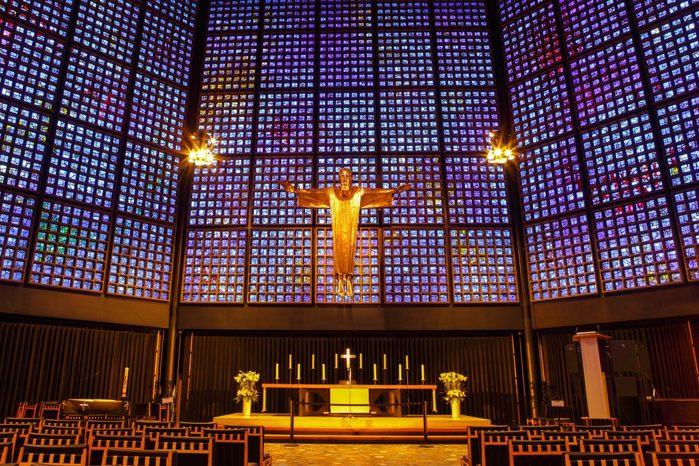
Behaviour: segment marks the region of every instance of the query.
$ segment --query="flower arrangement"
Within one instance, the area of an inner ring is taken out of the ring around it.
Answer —
[[[440,373],[439,380],[444,384],[444,399],[447,401],[457,400],[461,401],[467,396],[465,384],[468,379],[468,377],[455,372]]]
[[[259,396],[257,389],[255,385],[258,380],[259,382],[260,375],[253,371],[244,372],[240,370],[238,375],[233,378],[239,384],[239,388],[236,393],[236,401],[246,400],[257,401]]]

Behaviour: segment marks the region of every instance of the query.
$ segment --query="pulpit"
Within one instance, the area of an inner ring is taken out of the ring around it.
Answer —
[[[580,343],[582,361],[588,417],[595,419],[607,419],[611,418],[610,411],[608,393],[605,375],[602,369],[602,362],[600,356],[600,350],[599,341],[611,340],[611,337],[595,332],[578,332],[573,337],[573,341]]]

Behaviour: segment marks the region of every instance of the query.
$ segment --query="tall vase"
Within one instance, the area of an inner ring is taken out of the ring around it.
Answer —
[[[461,400],[457,398],[454,398],[450,400],[451,406],[451,412],[452,418],[457,419],[461,417],[460,406]]]
[[[252,402],[250,399],[244,398],[243,401],[243,416],[246,417],[250,417],[251,415],[251,406]]]

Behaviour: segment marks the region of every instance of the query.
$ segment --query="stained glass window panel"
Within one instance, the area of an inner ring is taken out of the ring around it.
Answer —
[[[249,278],[247,301],[250,303],[307,304],[311,303],[312,287],[312,263],[313,237],[311,228],[291,230],[253,230],[251,235]]]
[[[0,281],[23,282],[24,272],[26,267],[29,249],[33,219],[36,202],[34,198],[24,195],[4,191],[0,191]]]
[[[407,224],[412,225],[419,224],[428,225],[444,223],[444,213],[441,184],[440,162],[438,156],[384,156],[382,160],[383,188],[397,188],[402,184],[410,183],[413,189],[394,195],[394,207],[382,209],[384,222],[388,224]]]
[[[329,0],[320,2],[321,14],[320,18],[321,30],[328,28],[342,28],[355,30],[365,28],[370,28],[372,24],[371,0]]]
[[[464,0],[460,1],[438,0],[433,1],[436,27],[456,27],[483,28],[487,28],[487,12],[485,2],[480,0]]]
[[[155,79],[139,72],[137,73],[130,116],[129,129],[129,135],[142,141],[177,151],[181,149],[187,97],[187,92],[166,82]]]
[[[619,37],[630,33],[630,28],[626,5],[624,0],[607,1],[591,0],[569,0],[560,2],[564,36],[569,54],[572,56],[611,41]]]
[[[64,46],[64,43],[45,34],[23,26],[0,16],[0,73],[1,86],[0,92],[3,96],[13,98],[25,104],[31,104],[47,110],[53,110]]]
[[[0,102],[0,152],[0,184],[36,191],[38,190],[42,165],[46,148],[46,141],[49,129],[50,118],[38,112],[4,102]]]
[[[320,42],[320,87],[373,87],[374,76],[373,67],[372,32],[338,32],[336,33],[321,33]]]
[[[197,167],[194,172],[189,213],[190,211],[189,224],[200,226],[246,225],[248,214],[248,196],[250,181],[250,158],[231,158],[230,159],[220,160],[214,165],[209,167]]]
[[[122,212],[137,215],[164,222],[174,223],[176,210],[179,173],[179,158],[167,152],[139,144],[131,141],[127,141],[122,168],[120,188],[117,208]]]
[[[386,87],[418,86],[423,87],[434,85],[432,60],[432,51],[429,32],[417,31],[410,31],[392,32],[378,32],[379,85]]]
[[[121,295],[163,301],[168,301],[171,276],[172,252],[174,230],[171,228],[118,216],[116,220],[107,288],[109,294]]]
[[[699,4],[699,0],[666,0],[662,2],[655,0],[634,0],[632,1],[639,28],[655,22],[672,15],[684,9],[688,9]]]
[[[0,5],[0,14],[16,18],[42,30],[59,34],[62,38],[67,36],[74,0],[4,0]]]
[[[120,61],[130,63],[132,60],[136,38],[139,13],[139,6],[129,1],[117,0],[91,0],[89,1],[79,1],[74,40],[79,44],[92,49]]]
[[[314,76],[314,38],[312,33],[285,33],[265,36],[263,43],[262,60],[260,74],[260,86],[264,89],[305,89],[312,88]]]
[[[647,66],[654,102],[697,91],[699,84],[699,35],[696,28],[699,23],[699,10],[695,11],[641,33],[641,40],[643,52]]]
[[[516,134],[520,145],[525,147],[540,143],[573,131],[569,98],[567,93],[565,79],[562,68],[557,68],[540,75],[534,76],[516,85],[511,88],[513,121]]]
[[[552,142],[530,150],[521,158],[520,173],[523,215],[526,223],[549,217],[568,213],[585,207],[585,200],[582,183],[581,168],[578,160],[575,139],[572,137]]]
[[[382,150],[388,152],[403,152],[438,151],[438,144],[435,95],[434,91],[385,91],[380,93],[381,120],[380,125],[382,136]]]
[[[226,36],[207,36],[207,41],[202,76],[202,91],[224,91],[229,92],[243,89],[247,90],[254,88],[255,80],[255,57],[257,46],[257,37],[253,34],[241,34]]]
[[[657,110],[659,124],[671,182],[673,186],[678,186],[699,181],[699,97],[694,97],[668,105]]]
[[[419,27],[426,28],[430,26],[428,11],[429,11],[428,2],[416,0],[410,1],[395,1],[377,0],[377,16],[379,28],[408,28]]]
[[[266,30],[283,29],[313,29],[315,22],[315,0],[264,0],[264,26]]]
[[[437,31],[437,40],[436,44],[439,67],[439,78],[441,86],[494,86],[494,81],[489,38],[487,31],[481,30],[467,30],[463,31]]]
[[[209,20],[207,29],[211,34],[224,33],[228,33],[236,31],[244,31],[257,30],[260,18],[260,0],[212,0],[209,9]]]
[[[341,298],[336,295],[336,281],[333,266],[333,245],[332,229],[318,229],[316,240],[316,302],[322,304],[328,303],[357,304],[377,304],[381,302],[381,295],[380,276],[381,262],[379,252],[380,235],[378,229],[366,229],[360,228],[357,232],[357,238],[355,256],[355,266],[352,283],[353,296]]]
[[[631,39],[627,39],[611,46],[581,57],[571,63],[571,75],[580,126],[587,126],[597,124],[604,121],[645,107],[646,101],[635,51]]]
[[[631,117],[581,134],[590,192],[590,202],[594,205],[630,198],[662,189],[663,185],[649,118],[647,114]]]
[[[376,158],[370,157],[351,156],[353,157],[322,157],[318,158],[317,169],[317,184],[318,188],[330,187],[339,185],[339,171],[343,168],[349,168],[352,173],[352,184],[367,188],[377,188],[377,173]],[[359,220],[360,224],[374,224],[378,223],[378,209],[361,209]],[[326,225],[331,223],[330,209],[317,209],[317,223]]]
[[[320,97],[318,137],[318,153],[339,153],[372,152],[376,151],[375,109],[374,92],[339,92],[337,93],[320,93]]]
[[[113,196],[116,184],[116,174],[119,155],[120,138],[115,137],[87,127],[59,120],[57,126],[46,186],[46,194],[105,208],[111,208],[113,204]]]
[[[168,18],[174,19],[190,28],[194,28],[197,9],[197,0],[148,0],[148,7]],[[240,3],[240,0],[236,0],[232,3]],[[215,0],[211,3],[219,3]],[[226,1],[226,3],[231,3],[230,1]]]
[[[73,118],[114,131],[120,131],[124,122],[126,96],[129,80],[129,69],[101,57],[73,47],[69,60],[65,86],[60,111],[62,115],[67,115]]]
[[[429,304],[450,303],[449,275],[446,262],[446,245],[445,234],[443,230],[430,229],[422,230],[403,228],[391,228],[383,231],[384,268],[384,301],[388,304]]]
[[[665,197],[648,199],[593,212],[603,290],[609,292],[677,283],[682,281],[677,249],[672,230],[669,208]]]
[[[488,164],[483,156],[449,156],[444,159],[446,178],[447,201],[449,222],[453,224],[506,224],[510,222],[506,185],[503,167],[499,165]]]
[[[591,234],[586,216],[584,214],[554,220],[526,227],[526,237],[531,299],[535,301],[541,301],[594,294],[598,291],[596,274],[591,241]]]
[[[556,27],[556,20],[552,4],[546,3],[528,14],[513,21],[503,27],[503,39],[508,73],[510,82],[516,81],[539,72],[548,67],[560,62],[562,58],[560,41]]]
[[[187,234],[181,298],[182,302],[199,303],[229,303],[242,304],[244,300],[244,281],[246,272],[245,262],[247,230],[189,230]]]
[[[469,303],[511,303],[518,302],[518,293],[515,269],[514,248],[512,233],[509,229],[494,228],[450,230],[450,245],[452,260],[452,277],[454,289],[454,302],[458,304]]]
[[[306,225],[311,222],[311,209],[296,208],[297,202],[296,195],[288,193],[282,189],[279,183],[286,180],[299,188],[307,189],[313,187],[313,168],[312,159],[308,157],[291,157],[283,158],[261,157],[255,160],[252,207],[253,225],[283,225],[287,224]]]
[[[240,154],[249,154],[252,150],[253,113],[254,107],[254,95],[245,93],[227,93],[223,94],[203,94],[201,98],[199,125],[217,140],[215,151],[218,155],[224,156]],[[284,111],[279,109],[280,113]]]
[[[313,149],[313,93],[289,93],[261,94],[258,122],[258,130],[257,151],[261,153],[311,153]]]
[[[139,56],[139,67],[144,70],[185,88],[189,82],[192,47],[194,36],[193,30],[183,28],[172,21],[162,18],[147,9],[145,16]]]
[[[30,283],[39,285],[74,289],[97,293],[102,292],[105,267],[105,262],[109,233],[110,215],[90,210],[90,209],[44,200],[40,216],[37,238],[30,270]]]
[[[694,189],[689,191],[676,193],[674,195],[675,204],[677,212],[678,223],[680,235],[680,242],[682,243],[688,280],[695,281],[699,281],[699,189]]]
[[[441,101],[445,149],[450,152],[470,151],[475,152],[486,152],[488,148],[488,133],[497,129],[498,125],[498,114],[495,90],[481,90],[451,91],[443,91]]]
[[[528,10],[532,9],[536,6],[545,2],[545,0],[499,0],[498,4],[502,23],[509,21],[515,17],[520,15]]]

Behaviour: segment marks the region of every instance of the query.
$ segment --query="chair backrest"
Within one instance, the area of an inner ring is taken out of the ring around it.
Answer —
[[[481,431],[481,461],[483,465],[492,466],[498,466],[503,464],[507,464],[508,459],[508,442],[512,440],[529,440],[529,433],[521,430],[513,431]]]
[[[73,435],[81,437],[85,434],[82,428],[68,427],[46,426],[42,425],[39,429],[39,433],[45,434],[66,435]]]
[[[36,417],[28,418],[5,417],[5,424],[30,424],[38,428],[40,423],[41,419]]]
[[[173,460],[173,451],[136,450],[130,449],[121,449],[111,448],[106,451],[103,457],[101,465],[104,466],[109,465],[132,466],[172,466]]]
[[[204,428],[205,429],[210,429],[215,427],[215,422],[179,422],[177,426],[187,428],[191,436],[192,435],[201,435]]]
[[[627,425],[621,426],[621,430],[629,431],[648,430],[652,430],[657,433],[664,432],[667,428],[662,424],[638,424],[636,425]]]
[[[606,431],[613,430],[612,426],[595,426],[577,425],[573,425],[572,428],[573,431],[582,432],[588,432],[591,438],[597,438],[601,439],[604,438],[604,434]]]
[[[509,462],[510,466],[527,466],[531,465],[542,466],[561,466],[563,461],[562,454],[568,450],[568,442],[565,440],[551,440],[547,441],[535,440],[513,440],[508,442],[509,454]]]
[[[42,419],[51,419],[55,420],[60,419],[61,412],[62,408],[62,403],[55,401],[48,402],[41,402],[39,409],[38,417]]]
[[[686,453],[652,452],[651,455],[651,465],[647,466],[699,466],[699,452]]]
[[[5,463],[12,458],[12,452],[14,447],[14,443],[12,441],[8,441],[4,439],[0,442],[0,464]]]
[[[87,431],[101,430],[112,429],[122,429],[126,427],[126,424],[124,420],[108,420],[104,419],[102,420],[88,420],[85,426]]]
[[[471,465],[476,465],[481,463],[481,456],[482,452],[481,443],[481,438],[480,433],[487,431],[508,431],[510,430],[509,426],[503,425],[492,425],[490,426],[475,426],[467,428],[468,457]]]
[[[657,452],[699,452],[699,439],[693,440],[665,440],[656,438],[654,444],[654,450]]]
[[[25,444],[20,451],[19,456],[19,463],[26,463],[54,464],[64,466],[85,466],[87,457],[85,444],[71,445],[29,445]]]
[[[699,440],[699,431],[695,430],[667,430],[665,433],[665,438],[668,440]]]
[[[232,429],[245,429],[248,434],[248,462],[253,463],[262,464],[265,457],[264,446],[264,442],[265,430],[264,426],[233,426],[229,425],[224,428]]]
[[[674,425],[670,426],[669,430],[682,430],[699,431],[699,425]]]
[[[576,453],[570,452],[564,454],[565,466],[643,466],[644,463],[639,453],[631,452],[601,453]]]
[[[55,428],[82,428],[83,424],[81,420],[77,419],[44,419],[41,424],[41,429],[48,428],[48,427]]]
[[[25,445],[75,445],[80,443],[82,439],[80,435],[74,434],[59,434],[36,432],[30,432],[26,438]]]
[[[16,412],[16,418],[32,417],[36,417],[38,408],[38,403],[24,401],[19,403],[18,404],[18,408]]]
[[[32,430],[33,426],[30,424],[12,424],[0,423],[0,432],[9,432],[16,433],[18,437],[25,438]]]
[[[124,427],[122,428],[95,428],[91,430],[87,431],[88,437],[98,435],[129,436],[138,435],[143,436],[143,434],[137,434],[133,428],[129,427]]]
[[[105,453],[110,448],[135,449],[144,449],[144,439],[143,435],[134,436],[99,434],[91,434],[89,441],[89,464],[94,465],[101,464]]]
[[[228,428],[224,429],[203,429],[202,435],[213,439],[213,451],[212,460],[214,465],[241,466],[247,466],[249,455],[249,444],[248,431],[245,429],[235,429]]]
[[[605,439],[638,439],[642,447],[649,446],[653,444],[656,437],[655,431],[651,430],[641,430],[637,431],[608,431],[604,432],[605,436]]]
[[[598,439],[582,439],[580,442],[580,448],[581,452],[597,452],[601,453],[626,452],[635,452],[640,454],[642,452],[642,448],[639,439],[616,439],[612,440]]]
[[[177,466],[199,465],[204,464],[208,466],[212,466],[213,448],[213,439],[210,437],[196,436],[192,437],[160,435],[157,440],[156,445],[156,450],[170,450],[177,453]]]
[[[143,433],[147,427],[163,427],[167,428],[173,426],[169,422],[165,421],[149,420],[135,420],[133,425],[137,433]]]
[[[188,436],[188,432],[187,428],[171,427],[146,427],[144,434],[147,442],[151,441],[154,442],[156,441],[158,436],[164,435],[173,436]]]

